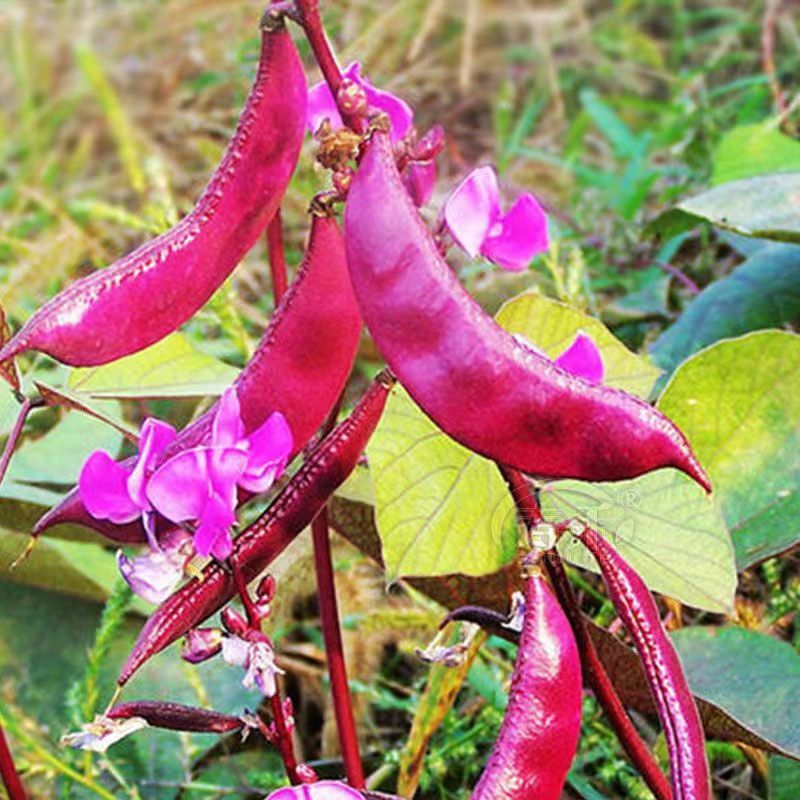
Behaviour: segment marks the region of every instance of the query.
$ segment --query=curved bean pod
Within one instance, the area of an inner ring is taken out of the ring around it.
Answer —
[[[654,599],[642,579],[624,560],[609,541],[593,530],[586,528],[579,538],[596,559],[615,607],[630,634],[644,666],[666,738],[670,757],[671,772],[670,776],[675,800],[711,800],[709,771],[705,751],[705,739],[699,713],[687,683],[680,660],[662,625]]]
[[[133,701],[114,706],[104,715],[111,719],[126,719],[137,717],[145,720],[150,726],[179,731],[210,733],[224,733],[241,729],[246,725],[240,717],[223,714],[215,711],[168,702],[154,701]]]
[[[77,366],[100,365],[138,351],[162,339],[193,315],[207,301],[253,245],[278,208],[297,162],[304,131],[307,89],[302,63],[290,35],[281,23],[272,30],[264,29],[258,72],[234,134],[224,156],[193,210],[171,230],[148,242],[109,267],[77,281],[41,307],[0,351],[0,362],[29,349],[42,351],[65,363]]]
[[[655,408],[613,387],[593,385],[565,371],[524,345],[496,324],[469,295],[439,253],[434,240],[403,186],[387,135],[376,131],[366,146],[361,164],[351,183],[345,213],[345,239],[352,282],[365,322],[384,358],[418,404],[450,436],[476,452],[534,475],[591,480],[619,480],[668,466],[683,470],[710,491],[709,479],[680,431]]]
[[[354,469],[381,416],[393,380],[383,374],[376,379],[349,417],[341,423],[317,447],[260,518],[235,539],[230,561],[240,570],[245,581],[251,582],[278,556],[313,519],[334,492]],[[148,619],[122,669],[117,682],[121,687],[150,658],[222,608],[237,592],[232,572],[216,563],[211,563],[203,571],[202,578],[191,580],[173,594]]]
[[[314,216],[307,250],[297,276],[275,313],[255,353],[235,382],[247,433],[261,425],[273,411],[282,411],[294,436],[293,457],[306,445],[335,405],[347,381],[355,356],[361,329],[361,320],[349,279],[342,237],[336,221],[328,216]],[[85,509],[76,488],[39,520],[33,530],[34,537],[55,524],[70,523],[81,524],[116,542],[131,543],[147,541],[141,522],[118,525],[92,517]],[[216,405],[183,430],[163,457],[167,458],[179,451],[200,445],[210,437]]]
[[[559,800],[577,746],[581,722],[582,684],[579,653],[569,623],[547,582],[537,570],[525,580],[525,608],[520,643],[505,717],[487,765],[472,795],[472,800],[518,800],[523,797],[541,800]]]

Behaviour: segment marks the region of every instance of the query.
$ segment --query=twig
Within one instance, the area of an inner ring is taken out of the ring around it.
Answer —
[[[44,401],[39,398],[32,400],[26,398],[22,403],[13,427],[8,437],[2,456],[0,456],[0,483],[2,483],[9,465],[10,461],[19,439],[23,431],[25,423],[30,412],[34,409],[44,405]]]

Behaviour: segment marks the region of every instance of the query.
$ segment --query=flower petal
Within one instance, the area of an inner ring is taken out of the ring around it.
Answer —
[[[434,161],[413,161],[408,164],[403,174],[403,181],[415,205],[419,207],[424,206],[430,199],[434,191],[437,175],[437,169]]]
[[[236,520],[235,514],[229,504],[220,497],[215,495],[206,505],[198,519],[198,525],[194,538],[194,545],[198,554],[202,556],[213,555],[216,559],[225,560],[230,554],[232,549],[231,526]]]
[[[132,717],[124,719],[111,719],[97,715],[91,723],[85,724],[79,732],[67,734],[61,737],[60,744],[71,747],[103,753],[114,743],[134,732],[148,727],[148,723],[143,719],[138,717]]]
[[[390,137],[393,142],[398,142],[407,135],[413,124],[413,110],[405,101],[390,92],[376,88],[367,78],[361,75],[361,63],[356,61],[349,64],[343,72],[343,76],[357,83],[364,89],[370,111],[375,112],[379,111],[384,113],[388,116],[391,127]]]
[[[146,483],[150,473],[155,467],[162,454],[177,436],[175,429],[170,425],[155,418],[150,417],[145,420],[142,426],[139,439],[139,457],[128,479],[127,489],[133,501],[142,509],[150,508],[146,495]]]
[[[584,331],[579,331],[572,343],[553,362],[563,369],[594,384],[602,383],[604,376],[604,366],[600,352],[592,339]]]
[[[150,550],[144,555],[130,559],[119,550],[117,554],[117,562],[120,572],[135,594],[141,597],[147,602],[154,604],[159,604],[169,597],[183,576],[183,562],[176,562],[167,555],[157,550]]]
[[[178,522],[199,518],[213,490],[209,470],[208,448],[194,448],[182,452],[167,460],[152,476],[147,486],[147,498],[154,508],[171,521]]]
[[[293,447],[293,438],[291,430],[285,417],[279,412],[274,412],[248,439],[249,445],[247,466],[238,481],[239,486],[253,492],[264,492],[269,488],[285,467]]]
[[[486,258],[507,270],[520,271],[526,268],[535,255],[549,249],[549,239],[546,214],[534,197],[529,194],[523,194],[517,200],[508,213],[500,218],[485,240],[480,251]]]
[[[127,485],[130,473],[126,468],[119,464],[105,451],[99,450],[91,454],[82,467],[78,482],[79,494],[89,514],[98,519],[107,519],[117,524],[126,523],[134,520],[140,515],[140,508],[129,495]]]
[[[234,387],[229,387],[219,399],[212,427],[212,446],[217,447],[233,447],[239,444],[244,438],[245,432],[240,413],[240,403]]]
[[[281,788],[271,793],[265,800],[363,800],[363,795],[342,781],[328,780],[321,780],[313,783]]]
[[[323,123],[327,119],[334,130],[341,129],[344,125],[332,94],[324,80],[310,87],[308,93],[306,126],[313,135]]]
[[[492,167],[486,166],[474,170],[458,185],[445,202],[443,211],[445,222],[454,240],[469,256],[476,257],[491,228],[500,216],[500,207],[499,188],[495,172]]]

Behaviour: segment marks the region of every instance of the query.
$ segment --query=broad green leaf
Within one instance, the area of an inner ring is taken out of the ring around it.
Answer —
[[[115,557],[96,543],[66,541],[49,537],[42,537],[27,558],[12,570],[10,566],[24,550],[29,541],[28,535],[0,529],[0,580],[7,580],[61,593],[93,600],[104,600],[117,573]]]
[[[541,493],[542,509],[545,518],[554,520],[578,517],[608,537],[623,556],[642,577],[650,588],[694,607],[722,613],[732,611],[736,582],[736,572],[729,535],[721,514],[702,489],[688,477],[674,470],[664,469],[623,482],[593,484],[576,481],[559,481],[544,486]],[[561,541],[560,550],[569,561],[581,567],[598,571],[593,558],[577,539],[567,535]]]
[[[516,550],[516,534],[513,509],[503,480],[494,463],[471,452],[445,435],[414,403],[399,385],[393,390],[380,423],[366,450],[375,491],[377,524],[381,538],[383,559],[389,581],[403,576],[460,573],[475,575],[492,572],[512,558]]]
[[[783,134],[773,121],[738,126],[728,131],[718,143],[713,159],[712,185],[773,173],[800,171],[800,142]]]
[[[684,666],[691,689],[695,695],[718,707],[735,720],[774,745],[779,752],[800,759],[800,727],[796,723],[795,709],[800,690],[800,657],[789,644],[769,636],[736,627],[692,627],[673,632],[672,637]]]
[[[774,755],[769,762],[768,784],[769,800],[796,800],[800,795],[800,762]]]
[[[714,496],[725,516],[735,548],[738,567],[742,569],[787,549],[800,541],[800,336],[780,331],[763,331],[718,343],[694,356],[677,370],[658,404],[688,436],[700,460],[709,472],[714,488]]]
[[[678,209],[692,216],[708,220],[715,226],[748,236],[791,242],[800,242],[800,171],[769,175],[728,182],[680,203]]]
[[[198,350],[180,333],[174,333],[147,349],[104,366],[72,370],[68,380],[68,388],[75,392],[97,398],[187,397],[220,394],[237,378],[238,370]]]
[[[670,371],[695,352],[721,339],[734,337],[754,330],[780,326],[800,317],[800,246],[785,244],[770,244],[751,256],[728,276],[711,284],[695,297],[676,322],[656,340],[650,351],[658,364]]]
[[[588,316],[570,306],[544,297],[534,292],[527,292],[507,302],[499,311],[496,318],[499,324],[512,333],[523,335],[551,357],[556,357],[571,344],[576,334],[582,330],[593,339],[601,353],[606,371],[605,383],[641,396],[647,396],[661,371],[630,351],[598,320]]]
[[[14,455],[8,473],[8,479],[19,482],[68,485],[76,483],[82,466],[87,457],[96,449],[103,449],[116,457],[122,443],[122,436],[118,431],[95,418],[76,411],[70,411],[49,431],[43,436],[22,446]]]

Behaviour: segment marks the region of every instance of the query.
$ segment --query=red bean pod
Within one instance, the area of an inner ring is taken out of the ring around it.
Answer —
[[[675,800],[709,800],[711,796],[709,771],[705,750],[705,738],[698,710],[687,683],[680,660],[662,625],[654,599],[642,579],[624,560],[609,541],[593,530],[586,528],[579,538],[596,559],[615,607],[630,634],[644,666],[666,738],[670,759],[671,772],[670,776]]]
[[[355,356],[361,329],[361,321],[349,279],[341,233],[334,218],[314,215],[307,250],[297,276],[275,313],[255,353],[235,382],[246,432],[254,430],[274,411],[282,411],[294,436],[293,456],[305,446],[334,407],[347,381]],[[93,518],[85,509],[78,493],[75,489],[38,521],[32,532],[37,535],[56,524],[67,523],[81,524],[116,542],[131,543],[146,541],[145,531],[138,521],[123,526]],[[181,432],[163,458],[209,440],[216,405]]]
[[[417,403],[446,432],[471,450],[534,475],[598,480],[625,479],[668,465],[684,471],[709,490],[709,480],[681,432],[661,413],[644,402],[615,388],[589,383],[565,371],[521,343],[495,323],[468,294],[439,253],[435,241],[404,188],[387,134],[375,132],[366,146],[360,166],[350,186],[345,213],[345,239],[352,282],[364,320],[384,358]]]
[[[241,729],[246,725],[240,717],[223,714],[215,711],[188,706],[170,702],[150,701],[133,701],[114,706],[104,715],[111,719],[126,719],[137,717],[145,720],[150,726],[179,731],[221,734]]]
[[[39,309],[0,351],[0,362],[29,349],[40,350],[69,365],[82,366],[100,365],[135,352],[157,342],[192,316],[213,294],[255,242],[278,208],[298,159],[305,123],[307,91],[303,65],[290,35],[281,23],[270,20],[273,29],[264,29],[258,71],[235,132],[223,158],[193,210],[171,230],[146,243],[112,265],[75,282]]]
[[[247,582],[254,580],[294,539],[313,519],[334,492],[354,469],[381,416],[392,382],[388,376],[382,374],[373,383],[349,417],[337,426],[317,447],[260,518],[236,538],[230,560]],[[192,579],[165,601],[148,619],[122,669],[117,682],[122,686],[150,658],[222,608],[237,592],[232,572],[215,562],[205,567],[201,578]]]
[[[472,794],[472,800],[519,800],[524,797],[539,800],[559,800],[577,746],[581,723],[582,683],[579,652],[569,623],[545,578],[536,569],[525,581],[525,606],[520,643],[511,685],[508,705],[500,732],[485,769]]]

